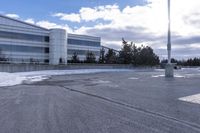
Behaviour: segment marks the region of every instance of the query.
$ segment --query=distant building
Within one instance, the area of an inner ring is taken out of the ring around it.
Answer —
[[[54,65],[61,64],[67,64],[67,60],[71,60],[72,55],[76,52],[78,55],[80,60],[85,60],[86,54],[88,51],[92,52],[96,55],[96,59],[98,59],[100,54],[101,44],[101,37],[86,36],[86,35],[69,34],[63,29],[47,29],[31,24],[18,20],[1,15],[0,16],[0,61],[4,61],[12,63],[46,63]]]

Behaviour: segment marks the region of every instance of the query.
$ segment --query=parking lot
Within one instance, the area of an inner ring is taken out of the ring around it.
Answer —
[[[32,83],[26,83],[10,87],[0,87],[0,132],[3,133],[84,133],[167,133],[200,133],[200,71],[197,69],[184,69],[175,71],[175,78],[167,78],[163,77],[164,71],[159,69],[155,70],[151,69],[145,70],[141,69],[135,70],[116,72],[107,72],[88,74],[78,74],[72,75],[54,76],[44,81]]]

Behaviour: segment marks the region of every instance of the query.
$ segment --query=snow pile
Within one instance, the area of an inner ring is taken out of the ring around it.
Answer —
[[[186,76],[182,75],[175,74],[174,77],[177,78],[186,78],[184,77]],[[152,75],[153,78],[164,77],[166,76],[164,75]]]
[[[77,69],[75,70],[50,70],[40,71],[26,72],[10,73],[0,72],[0,86],[11,86],[21,84],[24,82],[36,82],[41,81],[50,77],[54,75],[62,75],[79,74],[87,74],[92,73],[109,72],[117,72],[130,71],[132,70],[124,69]]]
[[[22,77],[16,74],[8,73],[0,72],[0,86],[10,86],[19,84],[23,83],[21,82],[27,79],[24,77]]]

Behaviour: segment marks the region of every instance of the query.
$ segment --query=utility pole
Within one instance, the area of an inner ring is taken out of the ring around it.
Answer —
[[[174,77],[174,64],[171,63],[171,14],[170,16],[171,12],[171,2],[172,1],[168,0],[168,35],[167,39],[168,37],[167,46],[168,60],[168,62],[165,67],[165,77]]]

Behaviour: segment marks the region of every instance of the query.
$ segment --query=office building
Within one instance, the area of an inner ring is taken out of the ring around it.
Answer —
[[[67,64],[67,60],[71,60],[73,54],[76,53],[78,54],[80,60],[85,60],[87,52],[93,52],[98,60],[100,52],[101,46],[101,38],[97,37],[82,35],[73,34],[67,33],[67,31],[63,29],[48,29],[44,28],[31,24],[15,19],[0,15],[0,62],[19,63],[43,63],[55,65],[60,64]]]

